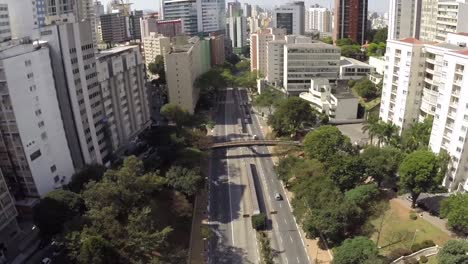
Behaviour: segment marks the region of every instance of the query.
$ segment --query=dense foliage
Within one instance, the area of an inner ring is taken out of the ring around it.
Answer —
[[[446,243],[438,253],[437,258],[439,264],[464,264],[468,263],[468,254],[467,256],[468,248],[468,241],[460,239],[461,240],[451,240]]]
[[[281,101],[278,105],[276,110],[273,114],[269,116],[268,123],[276,133],[280,136],[293,136],[303,127],[305,123],[311,124],[315,124],[317,120],[317,116],[315,111],[311,107],[308,102],[300,98],[296,97],[291,97]]]
[[[376,260],[378,255],[378,251],[377,247],[374,242],[367,238],[362,236],[358,236],[351,239],[346,239],[341,246],[336,248],[333,260],[333,264],[372,264],[377,263]]]
[[[465,194],[459,194],[453,195],[442,201],[441,204],[440,217],[447,218],[448,222],[448,227],[457,233],[464,234],[468,233],[468,194],[464,193]]]

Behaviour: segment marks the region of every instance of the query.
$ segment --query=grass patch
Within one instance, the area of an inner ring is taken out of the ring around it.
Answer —
[[[437,255],[432,256],[428,257],[428,262],[425,264],[438,264],[437,259]]]
[[[439,246],[444,244],[451,239],[449,235],[418,216],[416,220],[411,220],[409,216],[411,211],[394,200],[391,200],[389,209],[385,213],[383,217],[383,223],[380,235],[380,238],[378,235],[382,220],[382,216],[372,220],[371,223],[375,231],[370,238],[381,247],[381,254],[386,255],[394,249],[401,248],[410,249],[414,236],[414,244],[419,243],[425,240],[432,240]],[[378,236],[380,240],[377,242]]]

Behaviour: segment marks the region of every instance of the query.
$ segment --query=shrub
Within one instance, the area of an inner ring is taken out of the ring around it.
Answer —
[[[388,258],[393,261],[397,259],[402,256],[406,256],[411,254],[412,252],[409,250],[405,248],[398,248],[393,250],[389,253]]]
[[[435,246],[435,243],[431,240],[425,240],[420,243],[417,243],[412,246],[411,249],[412,252],[416,252],[422,249]]]
[[[257,215],[253,215],[251,219],[253,228],[256,230],[261,230],[265,228],[266,226],[266,215],[262,213],[261,213]]]
[[[406,264],[419,264],[419,261],[414,258],[410,258],[406,260],[403,262]]]
[[[416,220],[418,218],[416,213],[412,212],[411,212],[409,216],[410,219],[412,220]]]
[[[421,256],[419,260],[420,263],[427,263],[428,262],[428,258],[425,256]]]

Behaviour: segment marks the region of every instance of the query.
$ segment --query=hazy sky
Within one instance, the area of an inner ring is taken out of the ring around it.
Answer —
[[[137,10],[147,9],[158,10],[158,7],[161,0],[130,0],[133,4],[132,9],[139,9]],[[387,12],[388,8],[388,4],[389,0],[369,0],[369,10],[372,11],[383,12]],[[260,6],[264,6],[270,8],[275,5],[279,5],[283,3],[290,2],[290,0],[277,0],[273,1],[267,0],[239,0],[239,2],[247,2],[252,4],[256,4]],[[332,0],[305,0],[306,7],[316,3],[317,3],[323,6],[330,7],[334,1]],[[109,0],[101,0],[105,6]],[[235,1],[233,0],[226,0],[226,2]]]

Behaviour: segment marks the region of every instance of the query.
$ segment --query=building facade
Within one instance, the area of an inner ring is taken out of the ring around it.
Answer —
[[[98,80],[100,84],[103,100],[105,116],[104,124],[106,128],[104,134],[111,152],[114,152],[125,147],[136,134],[146,127],[147,123],[150,119],[145,83],[144,63],[138,46],[123,46],[103,51],[97,55],[97,60]]]
[[[422,0],[390,0],[389,9],[389,18],[388,39],[398,39],[411,37],[419,39],[420,35],[421,17]]]
[[[197,0],[198,22],[198,31],[206,33],[215,32],[224,32],[226,28],[226,15],[225,0]]]
[[[198,19],[197,4],[195,0],[163,0],[163,20],[174,20],[181,19],[183,23],[183,32],[190,36],[196,35],[198,32]]]
[[[446,41],[448,33],[468,32],[468,0],[458,0],[453,2],[447,1],[439,1],[437,9],[436,30],[436,41],[441,42]]]
[[[286,44],[284,47],[284,60],[283,85],[287,93],[293,95],[297,95],[302,92],[307,92],[310,87],[310,80],[316,78],[323,78],[327,79],[331,82],[335,82],[339,75],[340,59],[341,51],[338,47],[320,42],[314,43],[302,43]]]
[[[100,20],[102,36],[103,43],[120,43],[128,41],[131,38],[129,38],[128,17],[127,17],[120,13],[112,13],[108,14],[100,15]]]
[[[10,21],[9,13],[7,4],[0,4],[0,42],[11,40],[12,36],[11,32]]]
[[[333,36],[334,40],[344,38],[349,38],[361,44],[364,44],[366,40],[366,33],[368,29],[367,16],[368,18],[368,0],[335,0],[334,28],[334,32]]]
[[[342,57],[341,56],[340,65],[340,70],[339,79],[346,80],[358,80],[368,76],[369,75],[374,73],[375,69],[375,68],[368,64],[357,60],[352,58]]]
[[[312,7],[307,10],[305,15],[306,19],[305,30],[308,31],[313,31],[315,30],[321,32],[329,33],[331,34],[333,28],[332,27],[333,14],[332,13],[328,8],[319,7],[317,4],[316,6]]]
[[[305,29],[305,9],[303,1],[293,2],[288,4],[282,5],[274,9],[273,16],[273,28],[282,28],[286,29],[286,34],[291,35],[291,34],[298,35],[304,35]]]
[[[421,9],[421,21],[420,36],[420,40],[425,41],[436,41],[436,24],[437,18],[438,0],[422,0]]]
[[[250,35],[251,41],[250,49],[251,67],[251,71],[257,70],[261,74],[264,76],[267,76],[267,46],[270,41],[279,40],[283,40],[286,34],[286,29],[266,28],[267,29],[262,29]]]
[[[149,36],[144,38],[143,41],[143,47],[145,55],[145,63],[147,68],[150,63],[151,63],[155,61],[156,56],[165,54],[165,52],[169,52],[171,44],[170,39],[169,37],[166,37],[160,34],[158,35],[157,33],[151,32]]]
[[[241,16],[237,16],[235,17],[228,17],[227,20],[227,33],[231,41],[232,45],[232,47],[236,52],[240,52],[242,48],[243,47],[247,45],[247,22],[245,17]]]
[[[225,36],[221,34],[220,35],[214,34],[210,34],[209,40],[210,42],[211,66],[220,65],[224,64],[225,60]]]

